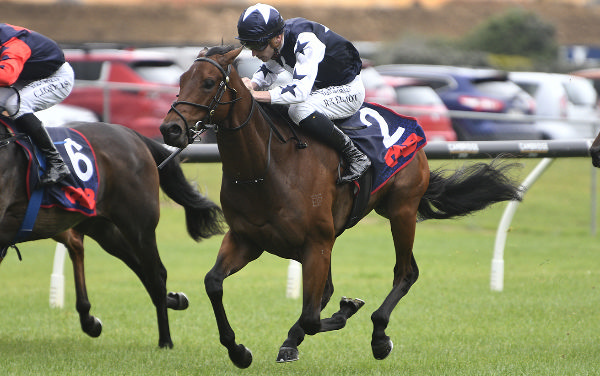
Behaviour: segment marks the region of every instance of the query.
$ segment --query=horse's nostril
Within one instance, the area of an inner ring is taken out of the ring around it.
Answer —
[[[182,131],[181,127],[174,123],[170,123],[169,125],[168,123],[160,126],[160,130],[163,135],[163,136],[167,136],[176,137],[180,135],[181,135]]]

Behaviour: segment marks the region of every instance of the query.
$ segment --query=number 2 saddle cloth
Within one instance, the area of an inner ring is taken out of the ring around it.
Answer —
[[[74,129],[61,127],[48,127],[47,129],[58,151],[71,171],[71,175],[56,184],[45,187],[41,204],[42,208],[58,207],[68,211],[76,211],[88,216],[96,216],[96,200],[99,183],[98,171],[94,152],[85,136]],[[38,184],[40,173],[40,164],[37,156],[28,137],[18,139],[16,143],[22,147],[28,160],[26,180],[28,198]],[[16,133],[21,132],[16,125],[12,124],[11,130]]]
[[[381,105],[365,102],[358,112],[338,125],[352,140],[359,149],[368,156],[372,164],[373,172],[371,194],[376,193],[395,174],[408,164],[420,149],[424,147],[427,143],[424,131],[415,118],[399,114]]]

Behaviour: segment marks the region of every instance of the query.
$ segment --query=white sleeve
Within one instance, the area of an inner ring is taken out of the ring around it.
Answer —
[[[305,32],[298,35],[298,39],[294,48],[295,50],[296,63],[294,67],[293,80],[287,85],[277,87],[270,90],[272,104],[291,104],[304,102],[309,96],[312,90],[318,71],[318,65],[324,58],[326,46],[318,39],[314,33],[309,32]]]
[[[286,70],[274,60],[270,60],[262,64],[259,68],[254,74],[252,78],[252,82],[256,83],[261,90],[270,87],[276,79],[279,74]]]

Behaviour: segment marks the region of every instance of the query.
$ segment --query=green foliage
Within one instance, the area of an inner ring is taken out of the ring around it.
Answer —
[[[186,235],[183,209],[164,199],[158,233],[160,256],[169,273],[167,284],[169,291],[185,291],[191,302],[186,311],[168,311],[175,348],[159,351],[155,312],[147,294],[135,275],[122,263],[99,248],[92,240],[86,240],[86,273],[92,313],[101,319],[105,326],[100,338],[90,338],[81,332],[75,308],[73,278],[69,260],[65,265],[65,308],[52,310],[47,305],[55,242],[48,240],[20,245],[23,261],[19,262],[13,249],[1,265],[2,287],[0,334],[1,374],[6,375],[78,375],[349,375],[546,375],[597,375],[600,354],[598,313],[600,280],[599,237],[590,235],[590,158],[558,158],[531,188],[515,214],[505,249],[505,280],[503,292],[490,292],[489,281],[495,231],[505,206],[500,204],[461,220],[440,220],[418,223],[414,249],[421,277],[393,312],[387,331],[395,346],[389,357],[381,362],[372,358],[370,346],[372,324],[370,317],[392,287],[393,245],[387,221],[373,213],[337,240],[331,262],[336,293],[322,316],[328,316],[337,310],[341,295],[363,298],[367,304],[339,331],[306,337],[300,348],[300,361],[278,365],[275,360],[278,349],[301,310],[301,300],[285,299],[287,261],[266,254],[224,281],[224,303],[238,340],[252,350],[254,360],[249,369],[241,371],[232,365],[220,343],[212,310],[202,280],[214,263],[222,236],[196,243]],[[221,172],[221,164],[184,165],[187,177],[195,180],[210,197],[218,201]],[[522,160],[525,166],[516,176],[522,181],[540,160]],[[432,167],[457,168],[467,161],[429,161]]]
[[[567,67],[561,66],[558,57],[558,45],[555,39],[556,30],[552,24],[543,20],[535,13],[518,8],[513,8],[501,14],[485,20],[475,27],[463,38],[456,40],[441,37],[435,38],[427,38],[416,35],[406,35],[399,39],[385,43],[371,59],[377,64],[426,64],[449,65],[480,67],[490,67],[507,70],[567,71]]]
[[[400,39],[386,43],[380,48],[376,55],[370,58],[377,64],[393,64],[397,63],[406,64],[425,64],[448,65],[488,66],[487,53],[476,51],[468,51],[457,47],[455,42],[445,39],[427,39],[419,36],[409,35]]]
[[[498,54],[522,56],[539,59],[556,58],[558,48],[555,39],[556,30],[553,25],[543,20],[536,13],[518,8],[512,8],[502,14],[491,17],[474,28],[468,35],[464,37],[461,43],[463,47],[469,50],[478,50]]]

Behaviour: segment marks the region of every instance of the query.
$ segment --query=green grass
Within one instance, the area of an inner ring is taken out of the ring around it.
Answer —
[[[590,160],[577,158],[557,160],[530,190],[514,216],[505,251],[504,292],[490,292],[490,268],[497,225],[505,207],[503,203],[472,216],[458,220],[429,221],[418,224],[414,251],[422,275],[393,313],[387,331],[394,342],[394,349],[388,358],[379,362],[370,355],[371,315],[391,289],[394,258],[388,222],[373,214],[338,239],[333,255],[334,297],[323,316],[334,313],[341,295],[363,298],[367,303],[343,330],[306,338],[300,349],[300,361],[280,365],[274,361],[280,345],[300,311],[300,300],[285,299],[287,261],[267,254],[224,282],[224,302],[238,341],[253,350],[254,360],[249,369],[242,371],[233,366],[219,340],[213,315],[203,284],[204,275],[213,265],[221,236],[197,244],[186,236],[182,209],[164,199],[158,233],[160,254],[169,273],[168,290],[185,292],[192,303],[187,311],[169,311],[174,350],[159,350],[154,310],[148,296],[132,272],[89,239],[87,243],[86,270],[92,312],[105,323],[101,337],[92,340],[81,331],[74,305],[74,292],[70,262],[65,264],[65,309],[50,309],[48,303],[49,284],[55,245],[51,240],[21,244],[22,263],[12,250],[1,266],[0,372],[4,375],[391,375],[592,375],[600,374],[600,294],[600,263],[598,237],[590,235]],[[185,164],[186,174],[214,199],[218,201],[220,164]],[[525,167],[517,174],[521,181],[538,161],[522,160]],[[461,164],[465,162],[431,161],[432,166]]]

